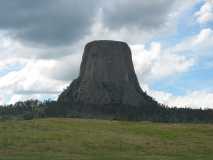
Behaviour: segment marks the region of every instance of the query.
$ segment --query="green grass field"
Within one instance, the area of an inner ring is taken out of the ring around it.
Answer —
[[[0,122],[0,160],[213,160],[213,125],[201,124],[171,124],[144,122],[125,122],[101,120],[73,119],[52,118],[47,119],[38,119],[26,121],[8,121]]]

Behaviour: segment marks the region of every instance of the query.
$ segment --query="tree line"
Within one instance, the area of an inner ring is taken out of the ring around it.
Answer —
[[[70,103],[60,103],[56,101],[47,100],[43,102],[36,100],[28,100],[23,102],[18,102],[13,105],[8,105],[0,106],[0,119],[4,120],[5,119],[23,119],[27,120],[35,118],[54,117],[68,117],[91,118],[107,119],[116,120],[124,120],[141,121],[164,122],[178,123],[182,122],[205,123],[213,123],[213,109],[199,109],[183,108],[179,108],[175,107],[171,108],[162,104],[160,104],[153,100],[139,106],[131,106],[118,104],[104,105],[101,106],[97,105],[89,105]]]

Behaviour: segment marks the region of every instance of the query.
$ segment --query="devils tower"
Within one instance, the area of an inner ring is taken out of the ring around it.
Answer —
[[[93,105],[99,106],[106,105],[117,105],[140,106],[148,104],[151,99],[147,94],[143,92],[140,86],[136,76],[132,60],[131,51],[129,47],[125,42],[104,40],[99,40],[90,42],[85,46],[81,64],[79,77],[73,81],[69,87],[59,96],[58,101],[59,102],[70,104]]]

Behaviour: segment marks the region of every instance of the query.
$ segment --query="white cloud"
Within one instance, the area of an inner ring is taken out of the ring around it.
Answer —
[[[24,101],[32,99],[41,100],[46,100],[50,99],[55,100],[57,99],[58,95],[48,94],[30,94],[26,95],[18,94],[13,94],[12,96],[11,94],[10,102],[9,100],[8,104],[14,104],[19,101]]]
[[[169,49],[168,52],[182,53],[185,54],[193,53],[193,55],[198,54],[196,55],[206,54],[209,50],[213,49],[213,30],[209,28],[204,28],[196,35],[194,35],[185,39],[184,39],[174,47]]]
[[[0,56],[1,60],[0,65],[0,73],[3,72],[4,74],[0,76],[0,104],[13,103],[18,100],[29,98],[37,98],[41,99],[45,97],[45,95],[49,95],[49,97],[54,97],[60,93],[68,84],[72,79],[77,77],[81,59],[80,49],[76,50],[75,46],[70,46],[51,48],[40,48],[25,46],[17,40],[9,38],[6,35],[0,34]],[[18,69],[12,67],[14,66],[19,66]]]
[[[139,76],[140,81],[146,81],[162,79],[171,75],[175,75],[175,74],[184,72],[191,68],[194,64],[194,60],[192,58],[188,58],[182,55],[174,54],[175,53],[166,52],[166,49],[162,49],[161,44],[159,43],[153,42],[147,50],[144,46],[145,45],[133,45],[131,46],[133,55],[133,60],[135,68],[136,71]]]
[[[69,82],[75,78],[77,78],[79,72],[81,60],[81,54],[72,54],[67,56],[66,56],[59,59],[55,60],[53,66],[52,64],[51,68],[44,70],[41,71],[43,75],[45,75],[50,78],[57,80],[63,81],[67,81]]]
[[[197,18],[197,22],[201,24],[205,24],[205,23],[213,21],[213,0],[206,0],[205,2],[200,9],[200,10],[195,13],[195,17]]]
[[[200,56],[204,56],[211,53],[213,46],[213,30],[209,28],[204,28],[197,34],[190,37],[185,38],[179,43],[173,46],[163,47],[160,43],[156,42],[152,42],[148,48],[143,44],[135,45],[131,45],[132,52],[133,56],[133,60],[136,72],[139,76],[140,81],[155,80],[161,79],[169,76],[174,75],[185,72],[192,68],[195,63],[198,63]]]
[[[42,97],[44,95],[51,95],[53,96],[58,95],[67,84],[66,82],[54,79],[49,78],[50,75],[45,75],[46,71],[51,70],[53,69],[56,62],[53,60],[30,60],[21,70],[9,72],[8,74],[2,77],[0,77],[0,94],[3,100],[1,101],[6,103],[10,102],[15,99],[23,97],[36,96],[41,95],[38,97]],[[7,96],[11,96],[9,101]]]
[[[178,73],[182,73],[188,71],[193,68],[194,65],[199,63],[200,57],[204,57],[212,54],[211,52],[213,48],[213,30],[208,28],[203,29],[197,34],[182,40],[182,41],[174,46],[166,47],[168,48],[163,48],[160,43],[152,43],[150,48],[146,49],[141,45],[132,46],[133,54],[133,59],[135,63],[135,67],[138,74],[142,76],[142,79],[155,80],[174,75]]]
[[[131,46],[133,53],[133,59],[136,71],[139,76],[140,83],[143,89],[150,95],[155,98],[159,102],[171,106],[184,107],[201,108],[213,108],[213,93],[208,91],[203,90],[199,91],[188,91],[185,95],[177,96],[172,94],[168,92],[153,90],[149,88],[150,79],[155,80],[163,78],[169,76],[174,76],[178,73],[186,72],[190,69],[193,69],[193,65],[198,63],[199,59],[196,59],[196,57],[203,56],[210,54],[213,48],[213,31],[209,28],[205,28],[207,29],[203,29],[197,34],[182,40],[181,42],[176,45],[165,48],[159,43],[152,43],[148,48],[143,45],[133,45]],[[146,77],[148,79],[146,82]]]
[[[178,107],[185,108],[183,107],[198,108],[196,109],[203,108],[213,108],[213,92],[209,92],[204,90],[198,91],[192,91],[188,92],[184,95],[180,96],[176,96],[170,93],[166,92],[153,90],[148,87],[148,85],[143,85],[143,89],[150,95],[160,103],[163,104],[167,105],[170,107]]]

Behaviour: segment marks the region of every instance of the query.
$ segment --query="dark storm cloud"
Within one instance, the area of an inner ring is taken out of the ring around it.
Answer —
[[[130,27],[134,27],[141,28],[145,30],[154,29],[161,27],[166,21],[168,17],[168,14],[175,2],[175,0],[145,0],[147,1],[141,0],[118,0],[116,1],[110,1],[105,2],[105,6],[103,8],[103,21],[106,25],[112,29],[118,29],[123,27],[127,28]]]
[[[60,45],[72,42],[73,41],[78,40],[89,31],[93,19],[97,11],[97,4],[96,0],[82,1],[84,0],[0,0],[0,29],[7,31],[12,36],[16,37],[16,38],[28,43],[42,44],[54,46],[55,45]]]
[[[172,5],[176,1],[166,0],[0,0],[0,30],[7,31],[11,37],[15,38],[26,44],[35,45],[45,45],[51,47],[70,44],[82,39],[85,35],[89,34],[92,24],[94,24],[94,20],[98,15],[100,7],[102,9],[102,18],[104,26],[109,28],[113,31],[124,27],[131,29],[130,27],[136,27],[144,30],[152,28],[156,29],[157,28],[165,23]]]

